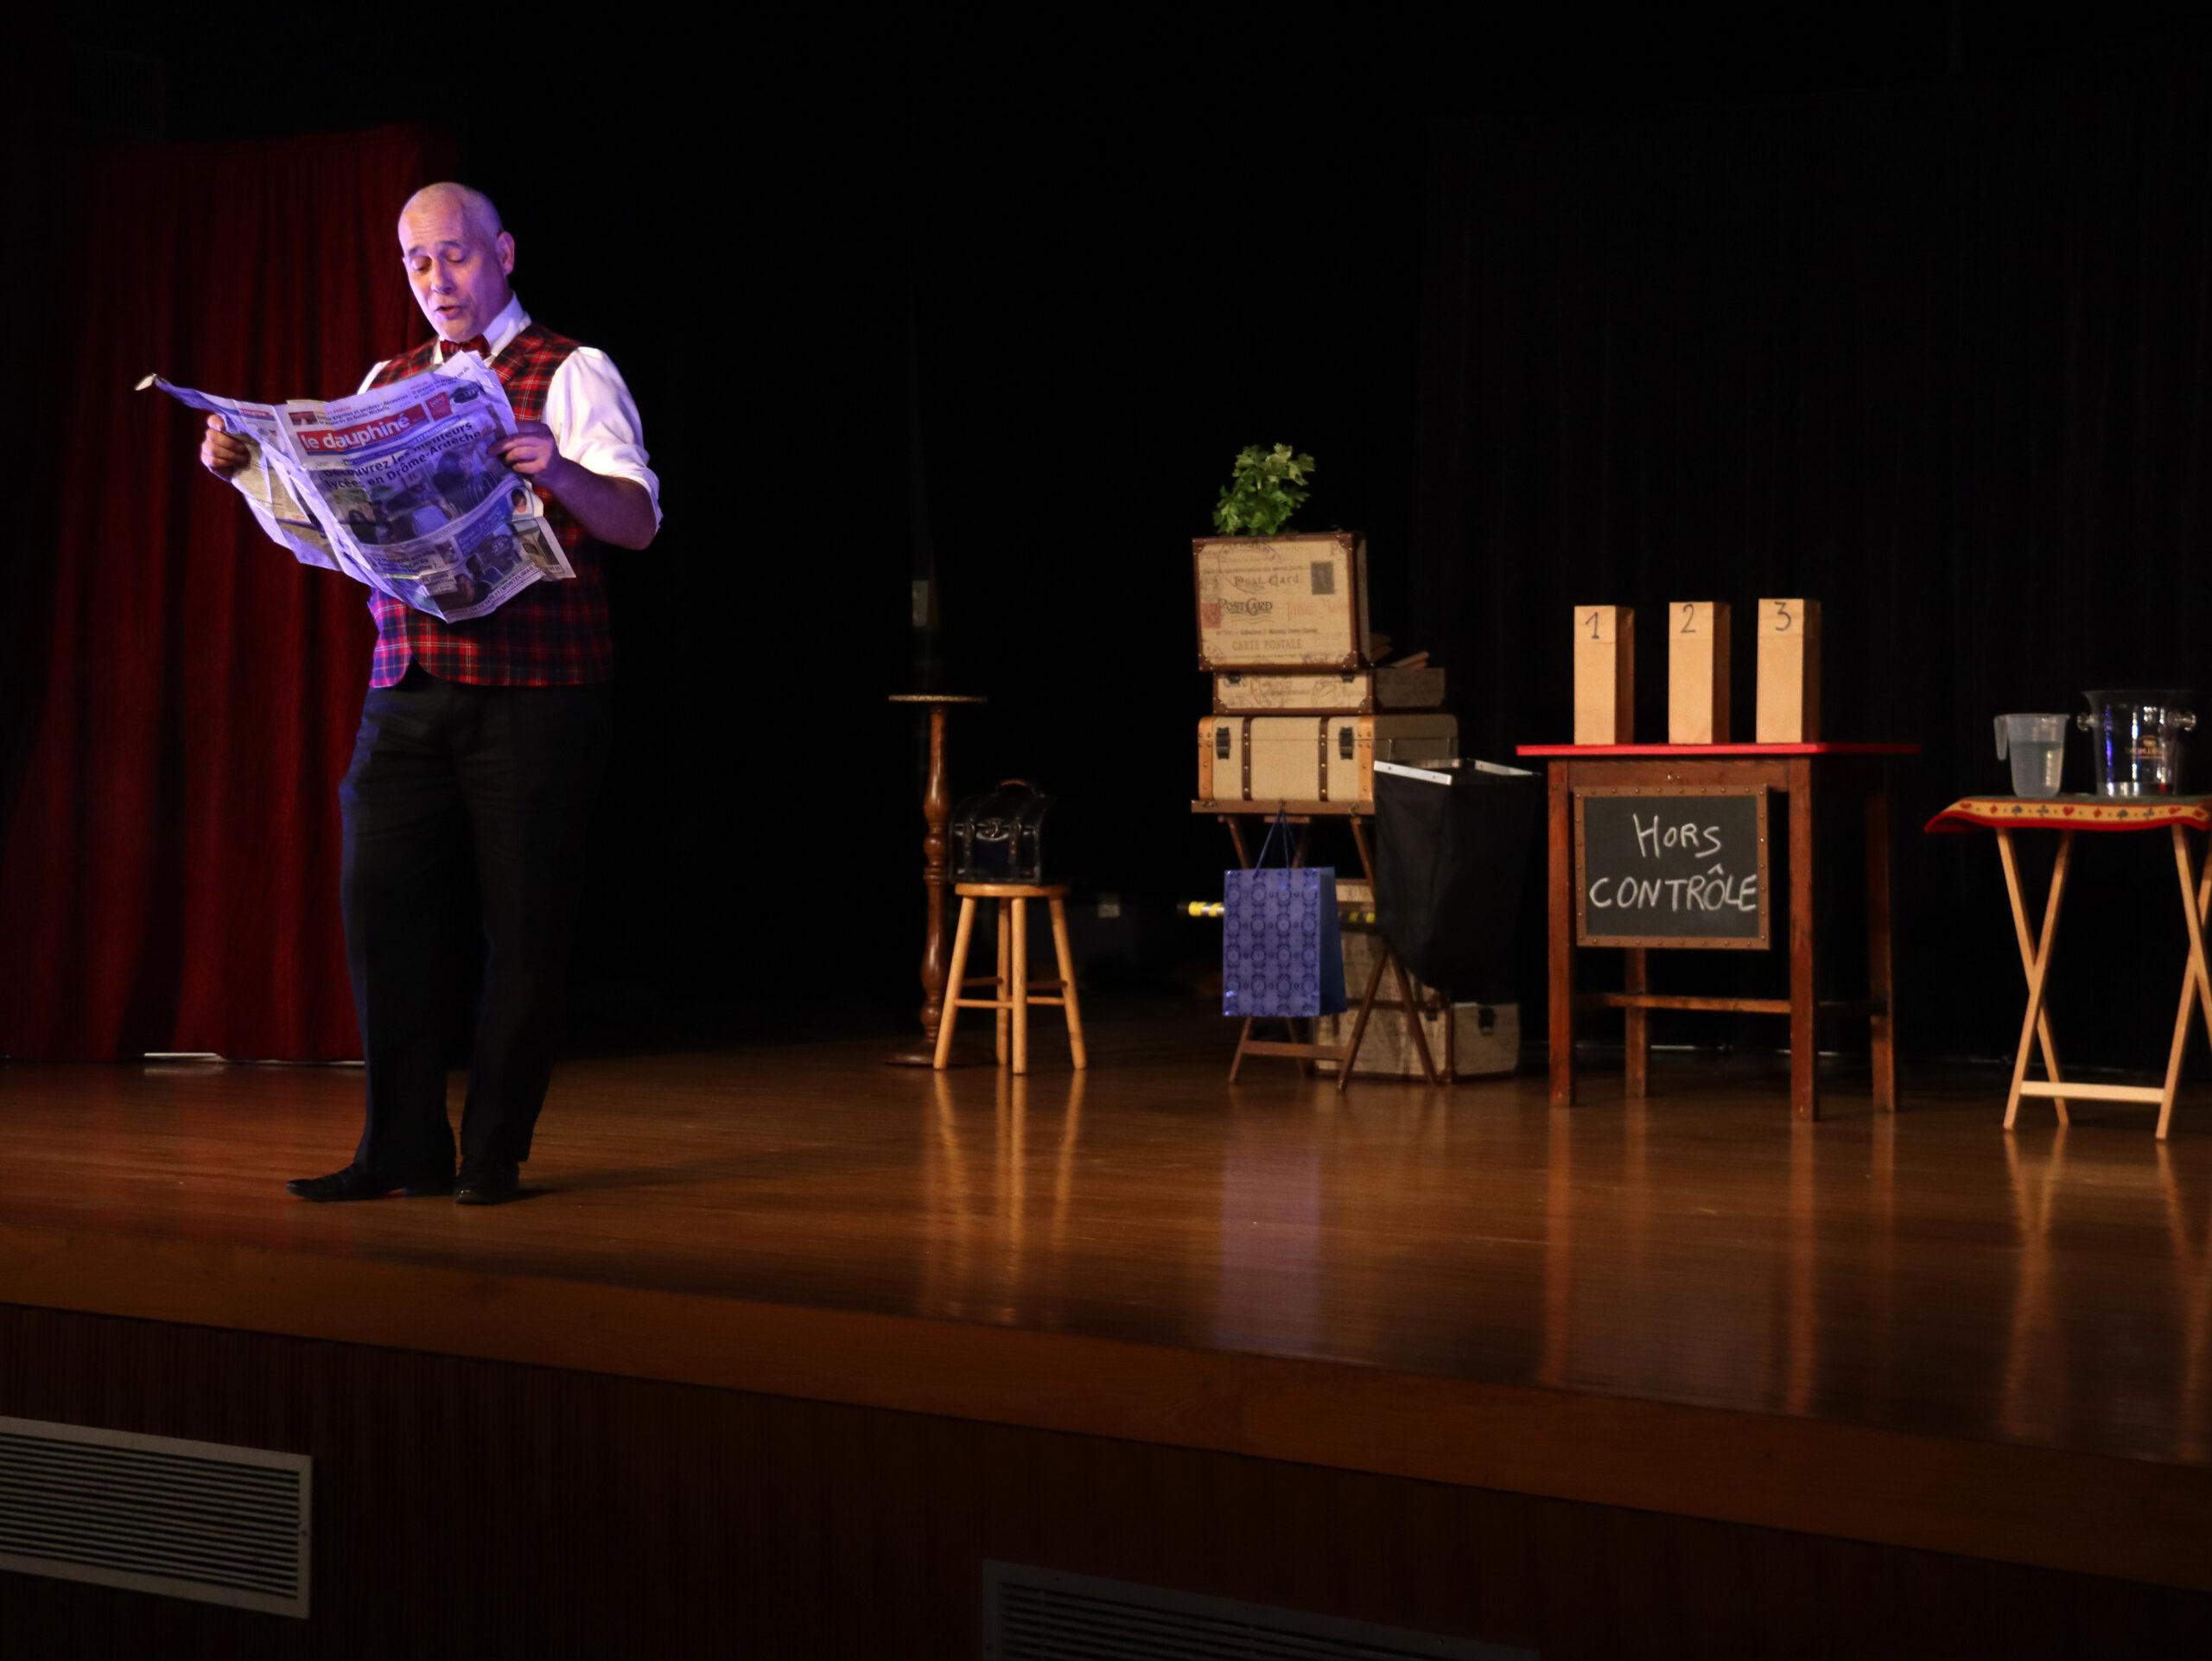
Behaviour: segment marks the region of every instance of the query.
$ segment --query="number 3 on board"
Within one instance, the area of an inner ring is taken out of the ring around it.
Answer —
[[[1760,633],[1758,658],[1758,694],[1755,728],[1757,741],[1763,743],[1816,742],[1820,735],[1821,608],[1819,601],[1799,597],[1762,597],[1758,603],[1770,625]]]

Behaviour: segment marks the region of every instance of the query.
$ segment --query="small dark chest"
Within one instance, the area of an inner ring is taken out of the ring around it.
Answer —
[[[1039,884],[1046,881],[1045,830],[1055,801],[1025,780],[1005,780],[993,789],[965,799],[957,807],[950,826],[955,881]]]

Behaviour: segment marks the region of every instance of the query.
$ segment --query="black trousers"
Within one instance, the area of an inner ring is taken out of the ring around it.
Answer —
[[[349,966],[366,1066],[368,1111],[355,1162],[379,1170],[452,1168],[455,1145],[446,1104],[448,1051],[457,983],[455,907],[473,860],[480,903],[486,958],[460,1146],[464,1158],[525,1161],[550,1079],[554,1021],[581,899],[588,823],[605,767],[611,724],[610,686],[482,687],[441,681],[413,665],[398,685],[368,691],[352,762],[340,789],[343,830],[341,895]]]

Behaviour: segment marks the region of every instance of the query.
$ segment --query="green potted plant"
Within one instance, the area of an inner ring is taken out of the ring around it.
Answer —
[[[1294,453],[1287,444],[1277,444],[1267,451],[1256,445],[1245,447],[1236,457],[1230,477],[1213,512],[1214,525],[1223,536],[1274,536],[1283,530],[1293,515],[1311,494],[1306,483],[1317,466],[1311,454]]]

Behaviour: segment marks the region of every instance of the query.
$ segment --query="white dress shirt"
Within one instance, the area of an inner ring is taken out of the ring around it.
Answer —
[[[603,476],[634,480],[649,493],[658,527],[662,519],[657,477],[649,466],[638,410],[620,371],[603,351],[581,345],[556,367],[548,388],[543,417],[563,457]],[[518,297],[513,296],[484,333],[493,363],[531,320]],[[373,365],[356,391],[365,391],[390,360]]]

